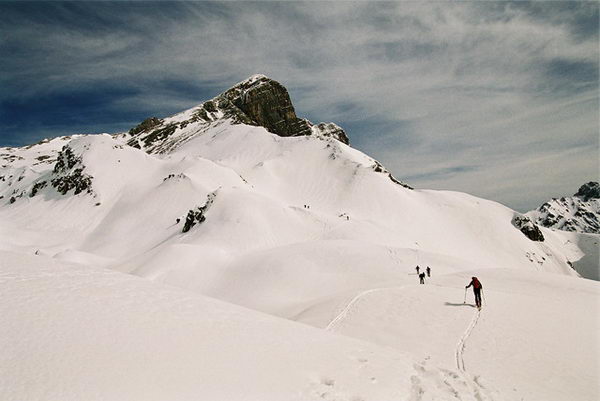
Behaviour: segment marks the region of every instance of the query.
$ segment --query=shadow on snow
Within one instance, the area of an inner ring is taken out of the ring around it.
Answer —
[[[463,306],[476,307],[476,305],[475,304],[465,303],[455,303],[445,302],[445,305],[448,306]]]

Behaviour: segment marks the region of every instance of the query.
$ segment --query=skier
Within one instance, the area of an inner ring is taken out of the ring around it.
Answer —
[[[416,269],[417,274],[421,273],[420,272],[420,268],[417,264]]]
[[[481,307],[481,295],[482,285],[478,279],[476,278],[478,277],[472,277],[472,279],[469,285],[464,288],[470,288],[468,287],[473,286],[474,295],[477,308],[480,309]]]
[[[424,281],[425,277],[425,273],[421,273],[419,274],[420,284],[424,284],[425,283]]]
[[[428,265],[426,269],[427,277],[430,277],[430,272],[431,270],[429,266]]]

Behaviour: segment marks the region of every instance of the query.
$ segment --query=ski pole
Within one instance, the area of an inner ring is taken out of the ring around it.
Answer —
[[[465,288],[465,291],[463,304],[467,303],[466,302],[466,298],[467,288]]]
[[[483,289],[481,290],[484,303],[487,305],[487,301],[486,301]]]

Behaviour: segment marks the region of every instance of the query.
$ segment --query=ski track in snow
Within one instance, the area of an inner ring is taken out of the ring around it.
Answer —
[[[477,310],[467,328],[458,342],[455,352],[456,362],[459,373],[444,369],[437,371],[426,368],[425,363],[418,363],[413,366],[417,374],[411,377],[411,392],[409,401],[421,401],[434,394],[428,394],[431,388],[436,388],[444,393],[444,395],[457,400],[491,401],[495,399],[493,391],[484,386],[479,376],[471,376],[466,370],[463,356],[467,340],[478,322],[481,311]],[[330,331],[334,329],[338,323],[347,317],[352,309],[362,297],[371,293],[399,287],[381,287],[363,291],[356,295],[344,308],[327,326],[325,330]]]
[[[457,369],[462,373],[466,373],[464,358],[464,351],[466,346],[466,342],[478,322],[482,310],[477,310],[472,319],[469,325],[461,337],[455,349],[455,357]],[[398,287],[381,287],[363,291],[356,295],[332,321],[326,326],[325,331],[332,331],[341,321],[347,317],[350,311],[359,300],[364,296],[375,292]]]
[[[380,287],[382,288],[377,288],[366,290],[356,295],[337,316],[326,326],[325,330],[328,331],[332,330],[337,324],[347,316],[349,312],[352,308],[362,297],[366,295],[374,292],[392,288],[396,287]]]
[[[477,323],[479,319],[481,311],[479,310],[475,313],[471,322],[460,339],[458,343],[455,351],[456,363],[458,370],[462,372],[462,373],[466,373],[464,358],[464,351],[466,346],[466,342]]]

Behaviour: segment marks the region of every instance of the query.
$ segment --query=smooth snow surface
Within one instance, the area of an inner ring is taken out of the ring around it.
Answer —
[[[23,148],[0,148],[3,163],[0,181],[1,329],[1,399],[58,399],[351,400],[598,400],[598,282],[579,277],[598,278],[592,268],[599,238],[543,229],[544,242],[533,242],[510,223],[516,212],[500,204],[458,192],[414,190],[398,183],[373,159],[335,139],[312,136],[281,138],[260,127],[237,125],[216,116],[215,121],[182,124],[151,153],[126,145],[128,134],[65,137]],[[464,287],[473,273],[482,280],[488,303],[480,313],[463,303]],[[90,178],[90,190],[62,195],[50,184],[54,178],[77,179],[76,170]],[[74,159],[69,168],[56,169],[57,157],[66,144]],[[415,265],[432,267],[432,278],[419,285]],[[194,108],[163,121],[175,123],[188,120]]]
[[[561,231],[554,231],[562,240],[564,247],[572,250],[573,254],[572,263],[574,268],[582,277],[600,282],[600,234],[594,234],[573,232]]]
[[[2,318],[0,333],[0,399],[7,400],[272,400],[382,400],[448,399],[459,390],[464,400],[489,400],[488,391],[471,377],[413,362],[403,353],[362,341],[333,335],[324,331],[255,312],[116,272],[57,263],[50,258],[20,255],[2,252],[0,260],[0,311]]]

